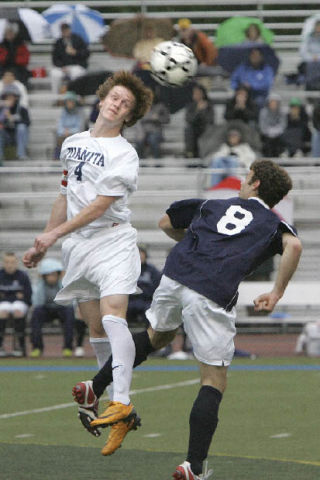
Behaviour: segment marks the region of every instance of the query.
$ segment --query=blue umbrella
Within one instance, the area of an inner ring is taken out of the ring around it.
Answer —
[[[99,12],[80,4],[74,5],[56,4],[41,13],[50,25],[51,33],[54,38],[58,38],[62,35],[60,30],[61,24],[66,23],[70,25],[72,32],[81,36],[86,43],[97,42],[99,41],[101,36],[106,32],[106,27],[102,16]]]
[[[274,51],[269,45],[260,43],[251,43],[247,42],[247,43],[233,45],[221,47],[219,48],[218,59],[218,64],[225,70],[230,73],[241,63],[248,60],[251,50],[255,48],[260,50],[263,54],[265,63],[271,66],[275,73],[277,72],[279,65],[279,60]]]

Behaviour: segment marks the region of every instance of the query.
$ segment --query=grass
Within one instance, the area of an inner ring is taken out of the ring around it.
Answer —
[[[142,428],[128,435],[121,449],[112,456],[105,458],[99,454],[108,432],[104,430],[101,438],[94,438],[81,428],[76,417],[76,409],[72,404],[70,392],[74,382],[93,377],[96,362],[90,360],[84,361],[42,360],[36,363],[29,360],[2,360],[0,364],[1,385],[0,448],[1,468],[0,480],[58,480],[71,479],[142,480],[150,478],[154,480],[169,480],[175,466],[184,460],[187,447],[189,412],[198,390],[197,373],[194,362],[176,363],[191,370],[166,371],[161,368],[172,364],[164,360],[150,360],[146,367],[159,370],[135,371],[132,387],[135,392],[132,399],[142,418]],[[318,480],[320,476],[320,460],[319,441],[320,419],[317,414],[319,401],[320,360],[283,358],[279,359],[258,359],[253,362],[236,360],[229,374],[229,384],[220,411],[220,422],[210,450],[209,465],[215,472],[214,480]],[[40,365],[43,370],[5,371],[5,367],[35,367]],[[76,370],[57,371],[65,366]],[[30,412],[45,407],[50,411]],[[64,408],[51,409],[55,405],[62,405]],[[299,363],[300,369],[294,368]]]

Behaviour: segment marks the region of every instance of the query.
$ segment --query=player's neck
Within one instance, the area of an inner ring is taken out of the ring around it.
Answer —
[[[101,121],[98,116],[98,118],[96,122],[90,132],[90,135],[94,137],[110,137],[108,138],[116,137],[121,133],[122,125],[116,124],[118,125],[115,125],[105,121]]]

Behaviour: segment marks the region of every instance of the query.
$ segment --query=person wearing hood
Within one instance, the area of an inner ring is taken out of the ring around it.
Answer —
[[[16,146],[18,159],[23,161],[27,157],[26,152],[29,136],[29,131],[30,119],[28,110],[19,104],[20,95],[18,89],[13,85],[12,85],[5,88],[1,96],[0,117],[0,166],[4,157],[4,150],[6,145],[12,145]]]
[[[63,267],[60,261],[53,258],[46,258],[41,263],[39,269],[40,278],[33,290],[32,301],[34,308],[31,320],[31,336],[32,348],[31,357],[36,358],[42,355],[44,347],[42,332],[43,324],[47,321],[51,321],[55,319],[59,319],[63,325],[64,333],[64,339],[63,356],[68,357],[72,356],[73,331],[74,325],[74,312],[73,305],[65,306],[58,305],[54,301],[55,296],[62,287],[62,277]]]
[[[289,110],[287,114],[287,124],[283,136],[284,147],[289,157],[306,155],[311,150],[311,132],[309,126],[309,117],[305,108],[305,107],[300,99],[296,97],[292,97],[289,103]]]
[[[59,161],[61,148],[62,144],[66,138],[83,130],[84,124],[84,119],[81,108],[79,105],[77,96],[74,92],[68,91],[64,96],[64,106],[61,112],[57,127],[56,133],[57,137],[56,138],[55,159]]]
[[[278,157],[283,152],[284,148],[282,137],[286,127],[286,115],[281,106],[281,97],[277,94],[271,94],[268,98],[265,107],[262,108],[259,115],[259,128],[261,136],[262,146],[262,154],[266,157]]]
[[[225,178],[234,174],[233,173],[234,169],[240,168],[244,168],[248,171],[251,164],[256,158],[256,154],[247,142],[244,141],[243,136],[239,128],[231,128],[227,131],[226,140],[214,154],[211,161],[210,167],[214,169],[221,169],[221,173],[213,173],[211,176],[211,186],[216,185]]]

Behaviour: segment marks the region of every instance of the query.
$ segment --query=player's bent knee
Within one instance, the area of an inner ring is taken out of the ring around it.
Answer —
[[[200,365],[201,381],[202,386],[206,385],[214,387],[222,393],[226,390],[227,384],[227,371],[228,367],[222,366],[217,366],[209,365],[201,363]]]
[[[172,331],[166,332],[162,332],[156,331],[150,327],[149,326],[148,332],[151,344],[156,350],[160,349],[168,345],[174,338],[178,329],[176,329]]]

